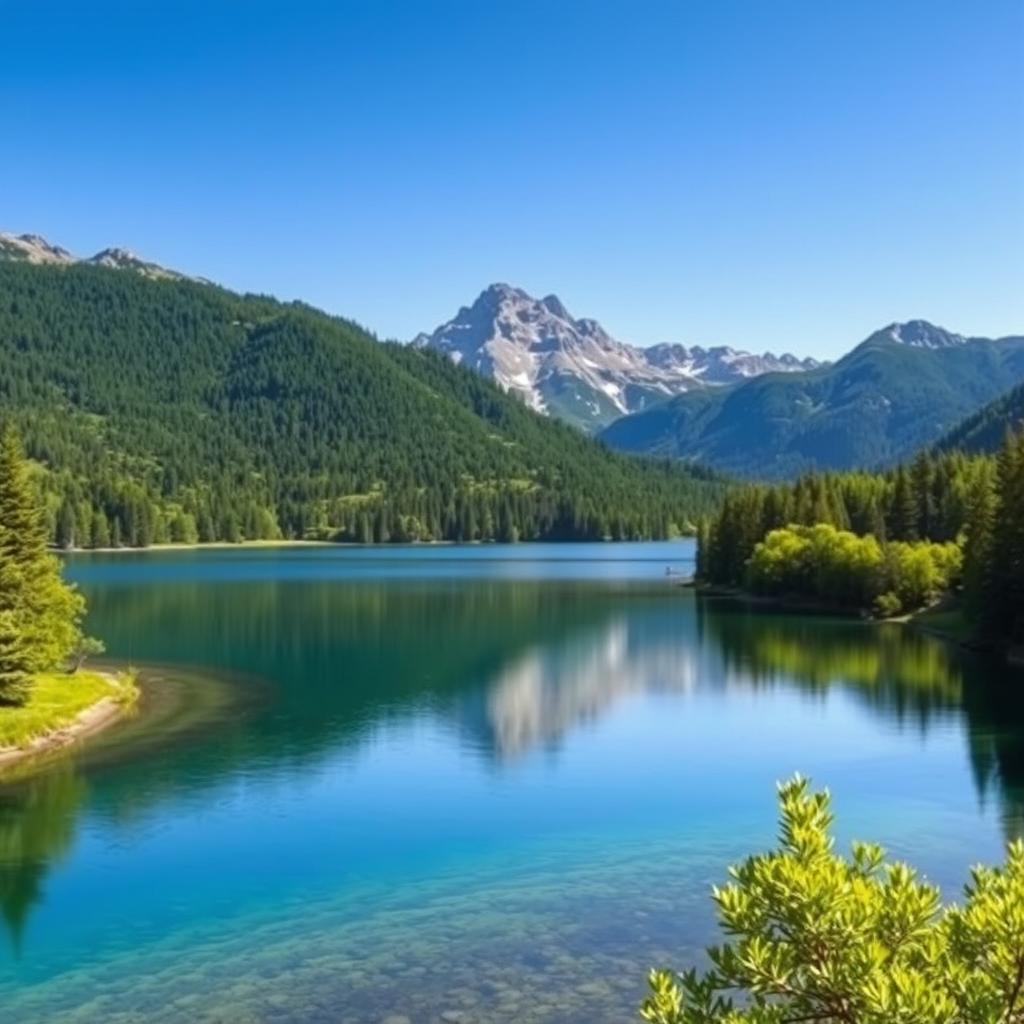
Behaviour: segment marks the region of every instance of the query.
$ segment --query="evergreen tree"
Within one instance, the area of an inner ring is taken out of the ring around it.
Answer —
[[[31,664],[32,660],[28,642],[13,613],[9,611],[2,611],[0,615],[0,704],[10,705],[23,703],[29,692],[31,680]]]
[[[68,655],[80,637],[79,625],[85,604],[76,590],[63,581],[58,560],[47,550],[46,537],[18,438],[11,427],[6,427],[0,435],[0,557],[3,585],[0,589],[0,613],[6,613],[25,646],[28,670],[35,672],[56,667]]]
[[[893,489],[890,516],[890,535],[894,540],[911,541],[918,539],[918,524],[919,508],[910,475],[904,466],[900,466],[897,470]]]
[[[935,479],[935,467],[930,452],[923,450],[917,455],[912,464],[910,472],[916,508],[915,537],[933,537],[936,524],[936,508],[933,490]]]
[[[985,610],[990,601],[993,584],[993,543],[997,509],[997,496],[991,474],[986,474],[979,482],[970,505],[965,529],[964,552],[964,601],[969,616],[976,621],[985,620]]]
[[[987,622],[994,633],[1006,642],[1015,643],[1024,642],[1024,433],[1007,436],[998,460],[998,508],[993,533],[991,565],[991,594],[985,605]]]

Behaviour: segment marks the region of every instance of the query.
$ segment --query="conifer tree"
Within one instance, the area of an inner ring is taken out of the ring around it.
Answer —
[[[56,667],[67,656],[81,635],[79,625],[84,609],[84,601],[74,588],[63,581],[58,560],[47,550],[46,535],[18,438],[12,428],[8,427],[0,434],[0,561],[4,583],[0,590],[0,612],[11,616],[12,629],[19,630],[27,652],[27,669],[33,673]]]
[[[986,605],[986,618],[992,631],[1005,642],[1018,643],[1024,640],[1024,433],[1007,436],[998,460],[998,510],[995,521],[992,545],[991,592]]]
[[[897,471],[894,483],[890,516],[891,538],[898,540],[910,541],[918,539],[918,505],[909,473],[902,465]]]
[[[991,474],[986,474],[979,479],[969,506],[964,545],[964,597],[966,610],[969,617],[976,621],[983,621],[985,609],[991,599],[993,543],[995,523],[997,514],[997,498],[994,484]]]
[[[28,697],[31,680],[31,658],[28,644],[12,613],[8,611],[0,612],[0,705],[20,704]]]

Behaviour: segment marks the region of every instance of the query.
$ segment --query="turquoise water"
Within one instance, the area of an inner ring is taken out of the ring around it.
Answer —
[[[0,787],[0,1008],[11,1021],[411,1021],[620,1022],[634,1014],[648,965],[692,963],[715,934],[707,892],[730,862],[773,841],[775,780],[799,770],[832,787],[844,841],[854,835],[883,841],[955,895],[970,863],[994,859],[1024,817],[1024,680],[1007,669],[900,628],[752,612],[726,602],[702,600],[665,577],[665,565],[687,572],[693,546],[678,544],[222,550],[72,558],[69,571],[90,598],[92,631],[104,637],[111,657],[157,668],[141,716],[35,775]]]

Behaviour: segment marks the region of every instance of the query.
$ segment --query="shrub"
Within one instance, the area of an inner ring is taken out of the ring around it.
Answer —
[[[713,966],[706,974],[653,971],[642,1017],[651,1024],[782,1024],[795,1021],[835,1024],[1017,1024],[1024,1021],[1024,842],[1011,843],[1004,868],[974,868],[962,906],[942,910],[938,889],[921,881],[907,864],[888,863],[877,845],[856,843],[848,860],[834,853],[828,792],[810,792],[808,781],[798,777],[780,786],[781,824],[778,850],[751,858],[731,871],[732,883],[713,891],[720,922],[729,940],[708,952]]]
[[[903,608],[902,602],[899,596],[892,591],[887,591],[876,598],[874,604],[874,614],[880,618],[889,618],[900,614]]]
[[[859,536],[822,522],[813,526],[793,525],[771,531],[755,547],[747,565],[747,583],[755,593],[805,596],[840,608],[873,609],[880,614],[895,614],[902,610],[912,610],[925,606],[960,579],[963,552],[955,543],[897,542],[881,545],[873,535]]]

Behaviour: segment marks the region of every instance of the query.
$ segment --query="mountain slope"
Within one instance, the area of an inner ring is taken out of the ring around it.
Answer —
[[[989,404],[959,424],[938,443],[937,448],[944,451],[957,449],[972,453],[994,453],[1000,448],[1008,430],[1020,430],[1024,425],[1024,383]]]
[[[842,469],[890,464],[933,442],[965,416],[1024,378],[1024,336],[995,340],[957,336],[922,321],[911,321],[878,331],[835,364],[798,375],[768,374],[728,389],[686,393],[653,409],[616,421],[600,435],[612,446],[625,450],[700,460],[717,468],[742,475],[779,478],[818,468]]]
[[[134,253],[126,249],[114,247],[105,249],[88,258],[80,259],[64,248],[53,244],[41,236],[33,234],[14,235],[10,233],[0,232],[0,262],[19,262],[37,265],[54,265],[67,266],[75,264],[91,264],[116,269],[131,270],[151,278],[187,279],[186,275],[142,259]]]
[[[568,427],[536,415],[483,379],[434,353],[379,342],[356,325],[303,306],[232,293],[204,283],[76,263],[0,262],[0,415],[14,418],[32,456],[42,464],[55,536],[63,542],[92,543],[300,536],[372,540],[432,538],[655,536],[686,523],[710,507],[720,488],[703,475],[616,454]]]
[[[706,349],[675,344],[662,344],[643,349],[617,341],[592,319],[574,319],[554,294],[537,300],[520,289],[497,283],[484,290],[475,302],[430,334],[422,334],[412,341],[414,346],[432,348],[498,383],[503,389],[522,398],[528,406],[592,431],[627,413],[642,409],[676,394],[710,384],[728,384],[766,372],[804,371],[819,365],[813,360],[800,360],[793,356],[754,355],[724,347]]]

